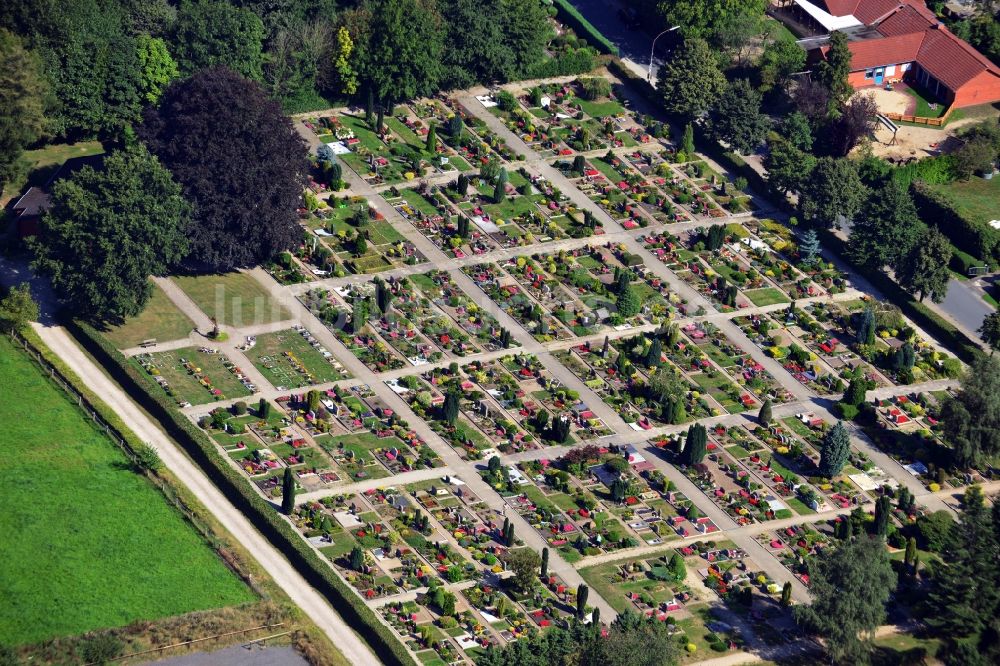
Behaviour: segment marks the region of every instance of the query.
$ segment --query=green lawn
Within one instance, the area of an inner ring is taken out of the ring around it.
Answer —
[[[111,328],[104,333],[120,350],[134,347],[145,340],[152,339],[162,342],[185,338],[195,326],[193,322],[179,310],[160,288],[154,285],[152,297],[142,312],[137,316],[129,319],[122,324]]]
[[[207,316],[217,318],[221,325],[240,327],[284,320],[290,317],[289,312],[270,296],[263,286],[251,276],[244,273],[235,272],[224,274],[193,276],[181,276],[173,278],[178,285],[198,306]]]
[[[72,158],[83,157],[104,153],[104,148],[99,141],[84,141],[72,144],[55,144],[32,150],[24,150],[23,157],[27,165],[24,175],[0,188],[3,198],[19,196],[22,191],[28,184],[42,186],[61,164]]]
[[[97,629],[253,601],[253,595],[167,503],[146,479],[132,471],[123,454],[21,353],[5,338],[0,338],[0,381],[6,398],[0,402],[0,420],[5,426],[0,442],[6,480],[0,487],[0,532],[7,536],[0,543],[0,644],[15,646]]]
[[[287,388],[296,388],[338,380],[345,377],[319,351],[311,346],[298,331],[290,329],[258,336],[254,348],[248,351],[247,355],[264,376],[275,386],[283,386]],[[290,358],[286,352],[292,353]]]
[[[947,109],[948,105],[941,102],[928,93],[926,93],[922,90],[908,86],[902,89],[904,92],[917,100],[917,105],[913,115],[920,117],[933,118],[941,117]],[[931,104],[935,104],[935,108],[931,108]]]
[[[199,352],[194,346],[176,350],[156,353],[149,355],[141,354],[129,361],[145,368],[144,362],[151,363],[156,375],[161,376],[168,382],[169,389],[168,393],[179,403],[188,402],[194,405],[204,404],[223,399],[250,396],[250,392],[225,365],[222,359],[223,354],[210,354]]]
[[[624,108],[619,102],[611,100],[606,100],[601,102],[595,101],[590,101],[580,98],[574,99],[588,115],[594,118],[602,118],[626,112]]]
[[[994,178],[988,181],[973,175],[967,182],[955,181],[950,183],[929,185],[932,189],[949,195],[954,200],[957,211],[962,215],[970,219],[983,224],[1000,217],[1000,178]]]
[[[790,301],[785,294],[778,289],[771,287],[761,289],[749,290],[743,292],[746,297],[758,307],[782,303],[789,303]]]

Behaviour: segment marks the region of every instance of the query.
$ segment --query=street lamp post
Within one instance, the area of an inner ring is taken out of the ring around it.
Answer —
[[[658,39],[665,34],[678,30],[681,26],[677,25],[663,31],[655,37],[651,46],[650,61],[648,71],[647,80],[652,82],[652,70],[655,47],[655,44]]]

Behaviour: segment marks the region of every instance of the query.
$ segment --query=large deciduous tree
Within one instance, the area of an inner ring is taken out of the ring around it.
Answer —
[[[856,166],[849,160],[824,157],[818,160],[808,179],[801,183],[799,206],[803,219],[821,228],[829,228],[838,223],[840,215],[850,220],[858,213],[867,196],[867,189],[860,180]]]
[[[855,263],[866,268],[897,267],[919,241],[927,227],[919,219],[913,200],[907,190],[893,180],[873,192],[854,219],[848,246],[848,256]]]
[[[793,145],[790,141],[783,137],[773,135],[768,144],[768,151],[764,158],[763,163],[767,173],[769,183],[779,191],[784,193],[800,191],[807,182],[816,165],[816,158]]]
[[[157,102],[164,88],[179,75],[178,66],[170,54],[164,41],[160,38],[156,38],[141,34],[138,39],[138,55],[140,70],[140,88],[145,100],[150,103]]]
[[[812,604],[795,607],[794,616],[798,622],[825,639],[826,649],[836,664],[867,663],[875,630],[886,621],[885,605],[896,584],[896,578],[882,540],[862,536],[833,549],[825,549],[810,568],[810,589],[813,599]]]
[[[301,237],[296,210],[300,204],[308,167],[306,147],[277,102],[270,100],[259,85],[224,67],[214,67],[168,86],[158,107],[147,109],[138,134],[174,175],[194,208],[190,233],[193,259],[219,271],[254,265],[294,246]]]
[[[152,286],[148,279],[151,274],[161,274],[184,257],[187,250],[188,205],[181,195],[181,188],[162,165],[141,146],[112,153],[99,171],[88,166],[53,186],[51,210],[43,217],[39,234],[31,243],[36,255],[34,266],[50,275],[57,296],[76,314],[95,322],[118,322],[141,311],[152,294]]]
[[[685,37],[698,37],[707,38],[719,32],[720,28],[744,17],[762,17],[767,4],[766,0],[664,0],[659,3],[658,8],[667,26],[680,25]]]
[[[0,193],[5,185],[24,171],[21,158],[24,147],[39,139],[44,134],[46,124],[45,111],[48,94],[48,85],[43,73],[41,61],[34,53],[26,49],[20,37],[6,30],[0,29]]]
[[[961,388],[956,397],[946,400],[942,408],[942,418],[946,443],[951,445],[954,463],[961,468],[967,468],[978,464],[1000,452],[1000,359],[994,356],[981,355],[974,359],[967,373],[963,376]]]
[[[758,64],[761,88],[765,92],[785,86],[792,74],[802,71],[805,67],[806,51],[793,41],[779,40],[773,40],[766,44]]]
[[[767,116],[761,112],[761,93],[754,89],[746,79],[738,79],[729,86],[719,99],[718,103],[711,113],[711,130],[717,138],[729,144],[736,152],[745,154],[753,152],[762,142],[767,132],[769,124]]]
[[[365,34],[355,38],[359,76],[362,86],[371,90],[378,101],[384,106],[436,92],[443,72],[442,59],[444,48],[445,26],[432,0],[370,0],[363,5]]]
[[[258,80],[262,78],[264,61],[263,46],[265,31],[262,21],[253,11],[235,6],[227,2],[219,2],[212,0],[195,0],[181,4],[174,30],[173,41],[177,49],[176,58],[183,74],[191,74],[199,70],[217,65],[224,65],[244,76]]]
[[[670,113],[690,118],[699,116],[713,106],[726,87],[726,79],[718,67],[708,43],[702,39],[686,39],[677,49],[672,58],[661,66],[658,72],[657,86],[666,110]]]
[[[921,303],[928,294],[936,304],[944,300],[951,277],[948,266],[954,252],[948,239],[935,227],[927,227],[918,241],[898,263],[896,270],[896,278],[900,285],[909,292],[917,295]]]

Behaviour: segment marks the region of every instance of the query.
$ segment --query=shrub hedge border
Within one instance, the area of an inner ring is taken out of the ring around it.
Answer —
[[[604,53],[611,54],[617,56],[619,52],[618,48],[609,40],[578,11],[568,0],[554,0],[554,5],[557,10],[557,17],[576,32],[578,37],[582,37]]]
[[[957,209],[953,197],[933,190],[924,182],[916,180],[909,187],[921,219],[932,221],[952,242],[957,248],[983,261],[980,265],[990,263],[1000,251],[1000,234],[987,224],[964,216]]]
[[[369,645],[381,661],[392,666],[417,666],[400,640],[344,581],[305,542],[289,523],[278,514],[274,507],[251,489],[244,478],[219,453],[214,442],[203,432],[177,411],[167,398],[152,391],[153,383],[139,371],[99,332],[84,322],[73,319],[66,327],[80,343],[137,402],[157,420],[168,436],[177,441],[231,502],[248,517],[257,529],[278,549],[309,583],[328,599],[333,607],[344,619]]]

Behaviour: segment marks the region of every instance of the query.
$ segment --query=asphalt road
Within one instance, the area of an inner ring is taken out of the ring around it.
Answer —
[[[631,29],[620,20],[618,13],[625,3],[614,0],[572,0],[572,4],[608,39],[618,47],[622,57],[630,59],[640,65],[644,71],[648,71],[650,52],[653,36],[639,28]],[[654,57],[654,79],[659,61]],[[662,47],[667,37],[663,37],[658,43]]]
[[[980,326],[984,318],[995,310],[990,304],[984,301],[979,290],[970,283],[952,278],[949,284],[945,300],[937,306],[969,331],[976,331]]]

